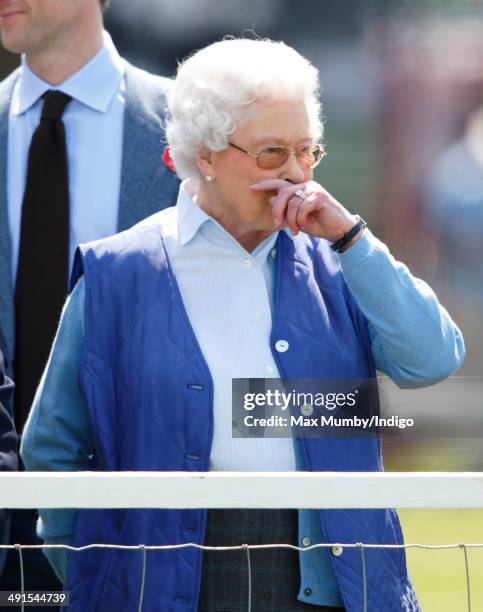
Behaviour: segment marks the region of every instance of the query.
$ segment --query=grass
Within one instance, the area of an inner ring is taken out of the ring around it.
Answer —
[[[408,566],[423,612],[463,612],[468,611],[464,554],[463,549],[438,550],[408,549],[406,553]],[[406,544],[414,543],[431,544],[477,543],[483,543],[483,509],[454,509],[408,510],[398,510],[402,525]],[[472,612],[483,610],[483,548],[479,549],[467,549],[470,578]]]

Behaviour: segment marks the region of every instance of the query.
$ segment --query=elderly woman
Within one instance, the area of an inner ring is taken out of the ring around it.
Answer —
[[[176,204],[121,234],[79,248],[73,277],[76,284],[65,307],[55,344],[23,437],[23,459],[30,470],[312,470],[382,470],[378,436],[293,439],[232,438],[231,384],[233,378],[372,378],[378,368],[403,385],[421,385],[445,378],[461,364],[464,350],[460,332],[429,287],[396,261],[360,220],[313,180],[313,169],[324,156],[316,68],[284,43],[256,40],[223,40],[196,53],[180,66],[169,102],[168,140],[177,172],[184,180]],[[217,511],[181,510],[42,511],[38,532],[49,543],[199,544],[222,545],[284,542],[306,546],[318,542],[402,544],[401,530],[394,510]],[[336,547],[304,554],[276,551],[252,554],[253,611],[363,610],[363,595],[360,551]],[[204,553],[190,548],[167,552],[149,552],[145,577],[143,610],[237,611],[246,607],[245,553]],[[72,610],[137,610],[143,563],[137,552],[91,550],[87,553],[47,553],[70,593]],[[419,609],[407,572],[403,549],[370,550],[366,555],[367,609],[388,612]]]

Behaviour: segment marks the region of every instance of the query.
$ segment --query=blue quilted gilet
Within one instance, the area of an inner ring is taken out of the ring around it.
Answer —
[[[73,282],[83,273],[86,285],[85,346],[79,381],[92,424],[95,441],[97,469],[106,470],[208,471],[213,428],[212,379],[189,322],[162,240],[157,214],[129,230],[78,249]],[[365,319],[347,288],[336,257],[325,242],[300,234],[293,240],[281,231],[278,238],[273,321],[271,340],[273,354],[283,378],[366,378],[375,376]],[[71,611],[82,612],[113,610],[138,612],[143,563],[141,551],[95,550],[70,554],[65,590],[70,591]],[[104,543],[160,545],[203,542],[207,510],[168,510],[134,509],[126,510],[80,510],[74,544]],[[147,552],[143,610],[147,612],[196,612],[200,586],[201,551],[189,548],[183,550]],[[407,573],[404,550],[367,550],[365,554],[367,612],[417,611],[418,607]],[[382,471],[379,437],[375,434],[362,437],[333,437],[301,439],[306,469],[313,471]],[[373,510],[320,510],[321,531],[328,542],[402,544],[402,535],[397,517],[393,509]],[[331,556],[347,612],[363,611],[363,591],[361,551],[345,548],[340,556]],[[274,349],[279,338],[289,342],[289,349],[282,353]]]

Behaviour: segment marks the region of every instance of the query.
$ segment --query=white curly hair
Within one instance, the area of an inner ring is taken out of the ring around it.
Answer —
[[[235,131],[248,107],[256,102],[279,97],[300,99],[305,101],[315,139],[322,139],[323,129],[319,96],[319,85],[318,70],[305,58],[292,48],[283,43],[269,40],[238,39],[228,38],[210,45],[198,51],[179,65],[173,87],[168,97],[168,114],[166,134],[172,157],[179,176],[183,179],[199,175],[196,160],[198,152],[203,148],[214,151],[221,151],[228,147],[229,136]]]

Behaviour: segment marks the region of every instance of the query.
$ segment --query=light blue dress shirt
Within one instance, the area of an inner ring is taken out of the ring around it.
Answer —
[[[19,249],[22,205],[25,188],[29,148],[33,134],[39,122],[43,102],[41,97],[49,89],[59,90],[73,97],[62,116],[65,127],[68,162],[70,210],[70,265],[77,245],[116,233],[120,186],[124,109],[124,62],[117,52],[109,35],[104,31],[104,44],[97,54],[78,71],[61,84],[54,87],[37,76],[29,67],[26,58],[22,57],[21,73],[13,91],[9,117],[7,168],[7,195],[9,227],[12,244],[12,278],[15,285]]]
[[[213,406],[215,427],[210,469],[231,470],[281,470],[304,469],[298,442],[289,439],[259,440],[233,439],[231,435],[231,377],[269,377],[278,375],[270,350],[271,306],[276,233],[269,236],[250,254],[220,225],[193,203],[183,182],[176,207],[159,212],[166,247],[190,321],[211,372],[215,389]],[[464,350],[461,334],[428,286],[412,276],[404,265],[394,260],[384,245],[367,230],[358,242],[340,257],[345,278],[367,319],[373,356],[377,368],[397,380],[417,384],[445,377],[462,362]],[[91,470],[90,456],[94,453],[90,423],[77,383],[83,344],[85,284],[81,278],[67,301],[48,366],[41,382],[23,435],[22,454],[28,470]],[[301,580],[299,599],[311,604],[343,606],[327,551],[319,549],[300,554]],[[39,535],[49,543],[69,543],[75,530],[76,510],[40,510]],[[323,541],[316,510],[300,510],[299,515],[299,545],[304,546]],[[45,551],[61,578],[65,572],[66,551]]]

